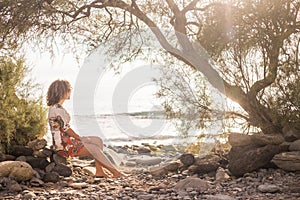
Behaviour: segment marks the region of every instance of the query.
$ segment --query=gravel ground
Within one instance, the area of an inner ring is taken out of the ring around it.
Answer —
[[[300,199],[300,173],[289,173],[279,169],[262,169],[258,171],[246,174],[243,177],[237,178],[229,176],[222,180],[216,181],[215,178],[208,175],[199,176],[199,175],[193,177],[201,180],[209,186],[204,189],[200,187],[191,186],[184,189],[174,189],[179,182],[188,178],[188,175],[174,173],[170,173],[163,177],[155,178],[150,173],[132,174],[128,177],[115,179],[95,178],[88,176],[77,175],[75,174],[67,178],[63,178],[57,183],[46,183],[42,186],[38,187],[33,187],[21,184],[23,190],[18,193],[10,193],[5,190],[0,192],[0,199],[46,199],[50,200],[71,199],[96,199],[94,200],[103,199],[143,199],[182,199],[186,200],[191,199],[203,199],[220,200],[243,199],[256,200],[265,199],[292,200]]]

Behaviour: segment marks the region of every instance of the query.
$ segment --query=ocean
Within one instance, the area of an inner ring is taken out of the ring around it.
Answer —
[[[181,133],[177,130],[172,120],[166,119],[161,105],[162,101],[155,96],[158,87],[152,79],[159,79],[162,75],[159,66],[155,66],[144,61],[138,60],[132,63],[124,64],[117,73],[111,66],[104,54],[96,51],[86,58],[80,68],[76,67],[75,61],[69,57],[62,58],[61,62],[50,64],[49,60],[42,59],[31,59],[35,61],[39,60],[44,62],[37,63],[33,71],[33,77],[37,77],[36,81],[43,86],[44,95],[46,96],[46,92],[51,82],[57,79],[64,79],[69,81],[73,88],[71,99],[65,102],[63,106],[67,109],[71,116],[71,126],[80,136],[99,136],[109,145],[138,145],[144,143],[156,145],[161,144],[167,145],[172,144],[187,144],[195,141],[196,137],[200,134],[200,130],[193,130],[190,137],[183,138]],[[208,133],[217,133],[221,124],[217,123],[207,130]],[[50,135],[49,130],[46,138],[50,141]]]

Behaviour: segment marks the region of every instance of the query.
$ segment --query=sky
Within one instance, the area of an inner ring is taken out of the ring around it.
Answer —
[[[31,68],[30,77],[37,83],[41,85],[45,104],[46,98],[46,93],[49,86],[52,82],[58,79],[68,80],[71,84],[73,88],[73,95],[75,91],[80,94],[86,92],[92,92],[92,100],[87,101],[88,104],[94,103],[93,114],[89,105],[85,106],[86,102],[83,97],[79,102],[81,104],[79,110],[79,115],[104,114],[108,114],[115,112],[126,112],[124,106],[126,106],[128,112],[135,112],[151,110],[154,106],[158,106],[159,102],[155,97],[155,93],[157,88],[153,83],[136,83],[140,86],[131,89],[128,99],[124,99],[128,102],[122,101],[113,101],[114,95],[117,96],[114,92],[119,83],[123,83],[125,78],[137,68],[144,65],[126,66],[122,69],[120,74],[115,74],[114,70],[108,70],[99,54],[92,54],[88,56],[80,63],[76,59],[72,53],[59,53],[52,59],[50,53],[43,53],[32,51],[26,52],[27,64]],[[71,114],[74,114],[74,96],[71,96],[71,100],[64,103],[64,105]],[[85,69],[88,69],[88,73],[84,77],[84,82],[78,83],[82,85],[85,84],[84,89],[80,91],[76,88],[74,88],[82,77]],[[88,91],[89,85],[91,84],[96,85],[96,92]],[[92,76],[95,76],[94,72],[96,75],[97,82],[92,83]],[[111,104],[114,103],[114,112]],[[103,67],[107,70],[102,69]]]

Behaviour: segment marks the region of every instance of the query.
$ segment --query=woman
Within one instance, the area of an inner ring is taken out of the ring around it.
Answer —
[[[69,125],[70,120],[70,116],[63,106],[64,101],[70,99],[71,90],[71,86],[69,82],[64,80],[55,80],[50,86],[47,93],[47,104],[49,108],[48,118],[53,140],[53,147],[57,150],[63,150],[66,152],[66,156],[77,157],[82,157],[87,156],[95,159],[96,166],[96,170],[95,177],[111,177],[103,171],[103,167],[110,171],[112,173],[112,177],[121,177],[126,175],[117,170],[103,152],[103,142],[101,138],[97,137],[85,137],[81,138]],[[97,149],[93,154],[88,151],[88,149]],[[86,142],[83,144],[82,140],[83,138]],[[87,148],[84,144],[88,145]]]

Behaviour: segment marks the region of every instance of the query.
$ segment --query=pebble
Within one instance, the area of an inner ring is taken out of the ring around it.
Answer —
[[[234,200],[249,199],[253,200],[270,199],[276,199],[280,200],[291,199],[300,199],[300,173],[291,173],[278,169],[263,169],[246,174],[242,177],[237,178],[228,174],[226,168],[217,170],[216,176],[200,175],[192,175],[186,169],[169,172],[161,176],[154,176],[150,173],[151,166],[164,161],[168,158],[161,159],[152,155],[148,155],[137,156],[136,154],[131,156],[132,160],[127,160],[129,163],[123,165],[124,169],[129,169],[130,177],[112,179],[100,178],[93,178],[94,171],[93,164],[90,160],[77,160],[74,158],[72,165],[73,174],[69,177],[64,177],[52,172],[44,174],[42,180],[34,179],[26,183],[18,183],[14,182],[9,187],[0,181],[0,199],[13,200],[33,199],[50,200],[70,199],[97,200],[112,200],[116,199],[129,200],[146,200],[154,199],[167,200],[178,199],[187,200],[191,199],[218,200]],[[51,171],[52,166],[49,166],[47,170]],[[165,148],[173,148],[171,146]]]
[[[300,174],[288,173],[278,170],[268,170],[257,173],[255,172],[251,173],[246,177],[237,179],[233,177],[230,179],[225,179],[220,183],[212,180],[208,177],[202,176],[190,178],[176,174],[170,174],[163,178],[153,178],[147,174],[133,174],[126,178],[108,179],[102,178],[93,182],[89,182],[89,176],[77,175],[71,178],[62,180],[57,183],[47,184],[37,187],[29,187],[21,193],[19,186],[14,195],[10,191],[0,191],[1,198],[8,199],[45,199],[49,200],[68,199],[105,199],[109,200],[118,199],[122,199],[126,200],[137,199],[145,200],[150,199],[160,199],[164,200],[179,199],[185,200],[190,199],[230,200],[239,199],[249,199],[253,200],[268,199],[299,199],[300,195],[299,185],[300,181]],[[208,183],[205,190],[188,186],[181,190],[174,189],[178,182],[185,180],[194,180]],[[260,182],[264,176],[274,178],[268,179],[268,183]],[[257,177],[250,180],[247,177]]]

